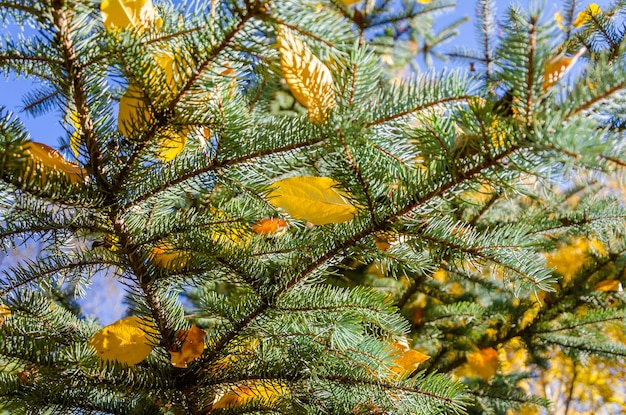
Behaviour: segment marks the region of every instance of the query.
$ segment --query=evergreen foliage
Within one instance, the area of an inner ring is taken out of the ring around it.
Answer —
[[[382,1],[200,0],[183,3],[107,0],[0,0],[3,36],[0,52],[2,74],[33,79],[38,86],[24,98],[25,110],[34,115],[54,110],[67,128],[57,153],[33,145],[19,118],[3,110],[0,116],[0,238],[4,252],[33,241],[41,245],[40,255],[0,270],[0,408],[10,413],[145,414],[341,414],[538,413],[551,402],[537,392],[535,378],[548,372],[557,354],[578,365],[620,365],[626,356],[626,298],[620,286],[626,279],[624,115],[626,111],[625,2],[619,1],[598,13],[575,1],[563,1],[559,25],[545,10],[510,7],[498,22],[494,0],[477,0],[479,50],[459,48],[450,56],[471,61],[474,71],[421,72],[415,58],[443,57],[439,47],[453,36],[461,20],[436,33],[436,18],[455,5],[449,1]],[[131,337],[136,327],[102,328],[95,319],[84,317],[75,302],[101,271],[124,284],[129,316],[140,316],[153,351],[140,363],[101,359],[90,341],[98,331],[112,343]],[[299,218],[269,195],[288,177],[304,188],[323,181],[337,184],[301,200],[302,210],[322,200],[324,224],[313,226],[309,210]],[[568,74],[550,73],[549,66],[580,52],[581,56]],[[293,67],[286,67],[280,36],[295,36]],[[608,409],[625,408],[604,389],[597,389]],[[114,20],[111,9],[124,4],[137,14]],[[25,34],[10,29],[14,24],[29,26]],[[567,408],[578,405],[571,388]],[[181,353],[187,359],[174,364],[173,353]]]

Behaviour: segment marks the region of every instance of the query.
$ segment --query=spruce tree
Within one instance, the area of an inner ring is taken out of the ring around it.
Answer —
[[[4,110],[0,113],[1,237],[4,252],[35,242],[41,246],[40,255],[4,268],[0,280],[0,408],[12,414],[247,414],[405,414],[538,412],[550,402],[539,395],[534,378],[548,372],[557,355],[580,367],[620,364],[626,355],[623,282],[625,278],[624,137],[626,80],[623,0],[606,9],[566,0],[555,17],[541,8],[509,7],[498,22],[493,0],[476,1],[479,49],[459,48],[451,56],[471,64],[469,70],[421,72],[415,60],[437,58],[459,21],[436,34],[436,17],[454,5],[449,1],[251,0],[202,0],[181,4],[147,0],[0,0],[0,12],[4,23],[0,62],[4,75],[30,78],[38,86],[26,98],[26,107],[34,114],[52,110],[68,130],[57,150],[33,141],[18,117]],[[124,284],[129,316],[103,328],[95,318],[83,316],[76,300],[100,271]],[[10,29],[15,24],[32,28],[23,36]],[[571,392],[565,412],[581,403]]]

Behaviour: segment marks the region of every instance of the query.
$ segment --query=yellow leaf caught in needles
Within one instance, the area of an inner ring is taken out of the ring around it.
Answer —
[[[406,344],[399,342],[394,342],[391,346],[396,356],[393,361],[394,365],[391,369],[395,373],[398,380],[403,378],[409,375],[418,368],[419,364],[429,359],[431,357],[427,355],[412,349]]]
[[[42,172],[49,170],[60,172],[70,183],[79,183],[84,182],[89,173],[86,170],[76,164],[66,161],[58,151],[51,147],[41,143],[29,141],[22,144],[21,147],[24,155],[28,157],[28,162],[33,164],[36,170]],[[45,186],[45,177],[41,176],[39,185]],[[27,175],[30,171],[30,165],[26,169]]]
[[[591,3],[586,9],[578,14],[573,24],[574,27],[578,28],[584,25],[589,22],[592,18],[594,16],[601,14],[602,12],[601,8],[595,3]]]
[[[310,51],[308,47],[287,28],[282,25],[278,25],[277,42],[281,58],[280,63],[286,83],[298,102],[308,109],[308,117],[314,124],[322,124],[326,121],[329,112],[336,104],[333,80],[329,68],[317,57]]]
[[[551,86],[557,83],[560,79],[568,73],[577,61],[586,51],[586,47],[583,46],[574,56],[566,56],[564,52],[562,52],[548,59],[544,66],[544,78],[542,86],[545,93]]]
[[[164,269],[175,270],[186,267],[188,252],[175,249],[175,248],[168,244],[163,243],[153,248],[149,258],[152,262],[152,263]]]
[[[217,395],[212,403],[211,410],[217,409],[238,407],[254,401],[268,405],[274,404],[279,400],[281,396],[289,396],[289,390],[286,384],[277,382],[272,380],[266,380],[260,379],[248,381],[247,383],[234,386]]]
[[[167,349],[171,356],[171,362],[173,366],[180,368],[187,368],[188,363],[196,359],[201,356],[205,348],[204,340],[206,335],[205,331],[194,325],[193,324],[189,330],[181,330],[176,333],[176,347]]]
[[[139,87],[130,85],[120,100],[118,114],[118,129],[122,135],[128,138],[136,138],[140,136],[146,125],[152,121],[152,115],[144,99],[142,91]],[[165,127],[165,129],[156,133],[157,139],[156,157],[163,161],[170,161],[183,151],[186,143],[186,137],[182,132],[176,131],[171,127]]]
[[[496,375],[499,364],[499,356],[497,351],[490,347],[489,348],[481,349],[467,354],[467,363],[461,367],[462,373],[464,376],[471,377],[478,377],[485,381]]]
[[[315,225],[320,225],[345,222],[353,219],[357,210],[347,199],[348,195],[337,188],[338,182],[330,178],[324,177],[302,176],[280,180],[273,184],[274,189],[268,195],[270,202],[275,206],[283,209],[295,219],[303,219]]]
[[[117,361],[120,363],[131,367],[142,361],[149,355],[153,348],[155,341],[156,330],[150,319],[137,316],[132,316],[119,320],[112,324],[105,327],[94,335],[89,343],[96,350],[98,355],[102,360],[111,361]]]
[[[103,0],[100,6],[101,15],[106,28],[110,30],[117,28],[125,28],[146,29],[154,24],[158,29],[162,25],[162,21],[153,6],[152,0]]]
[[[1,328],[4,323],[5,318],[11,315],[11,311],[6,305],[2,304],[0,304],[0,326]]]

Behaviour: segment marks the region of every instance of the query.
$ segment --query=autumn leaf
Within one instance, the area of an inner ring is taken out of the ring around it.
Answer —
[[[591,3],[585,10],[580,12],[577,16],[573,23],[574,27],[578,28],[584,25],[590,21],[592,17],[602,13],[601,8],[595,3]]]
[[[155,246],[150,254],[149,258],[152,262],[154,264],[164,269],[168,269],[173,270],[183,268],[186,266],[187,262],[188,252],[175,249],[172,245],[163,243],[161,245]]]
[[[287,227],[287,223],[283,219],[275,218],[265,218],[251,225],[251,229],[258,234],[264,235],[281,233],[285,231]]]
[[[359,3],[363,0],[341,0],[341,4],[342,3],[347,6],[350,6],[357,3]]]
[[[2,304],[0,304],[0,326],[1,328],[4,323],[5,318],[11,315],[11,311],[6,305]]]
[[[566,56],[564,52],[562,52],[548,59],[544,66],[544,79],[542,85],[544,92],[559,81],[564,76],[568,73],[577,61],[586,51],[586,47],[583,46],[574,56]]]
[[[622,283],[618,280],[603,280],[605,281],[601,281],[594,286],[594,290],[598,291],[611,292],[622,292],[623,288]]]
[[[396,357],[392,360],[394,365],[390,368],[395,374],[396,378],[399,380],[409,375],[418,368],[419,364],[429,359],[429,356],[418,351],[411,349],[409,346],[402,342],[395,342],[390,345]]]
[[[24,155],[28,157],[28,162],[32,164],[35,169],[41,172],[46,170],[59,172],[63,175],[72,183],[82,183],[89,174],[86,170],[76,164],[66,161],[58,151],[47,145],[36,142],[29,141],[22,144],[20,147]],[[45,177],[40,177],[40,185],[44,186],[46,181]],[[26,174],[30,173],[30,165],[26,169]]]
[[[193,324],[189,330],[181,330],[176,333],[176,347],[167,350],[171,356],[171,362],[174,367],[183,368],[187,367],[188,363],[196,359],[201,356],[205,348],[204,340],[207,333]]]
[[[488,347],[490,348],[481,349],[467,354],[467,362],[462,369],[465,376],[472,377],[478,377],[485,381],[496,375],[499,364],[498,353],[495,349]]]
[[[606,250],[602,243],[596,239],[590,239],[582,237],[578,237],[567,243],[559,245],[558,249],[545,255],[548,268],[555,268],[556,272],[563,275],[565,282],[569,282],[580,269],[589,264],[592,259],[592,254],[601,256],[606,254]]]
[[[103,0],[100,6],[101,15],[106,28],[113,31],[117,28],[125,28],[146,29],[150,28],[153,24],[158,28],[162,26],[162,21],[153,6],[152,0]]]
[[[272,380],[253,380],[249,381],[244,384],[236,385],[221,393],[216,396],[213,402],[211,409],[218,409],[238,407],[249,403],[253,401],[257,401],[266,405],[270,405],[276,403],[283,396],[289,396],[289,390],[286,384],[277,382]]]
[[[146,125],[152,121],[152,115],[145,102],[142,91],[139,87],[130,85],[120,100],[118,114],[118,128],[121,134],[129,138],[138,138],[144,129]],[[186,136],[181,132],[175,130],[171,127],[166,127],[156,133],[157,147],[155,151],[156,157],[163,161],[170,161],[183,151],[186,143]]]
[[[117,361],[124,365],[133,366],[142,361],[149,355],[153,348],[155,341],[156,330],[151,320],[147,318],[136,316],[132,316],[121,319],[112,324],[105,327],[94,335],[89,343],[96,350],[98,355],[102,360],[109,361]]]
[[[303,219],[315,225],[322,225],[332,223],[339,223],[352,220],[357,210],[347,199],[348,195],[337,188],[338,182],[330,178],[324,177],[300,176],[279,180],[273,184],[274,189],[268,195],[270,202],[275,206],[283,209],[291,216],[296,219]]]
[[[277,43],[281,58],[280,63],[286,83],[298,102],[308,109],[308,117],[314,124],[322,124],[326,121],[329,111],[336,105],[334,87],[332,76],[328,67],[310,51],[308,47],[287,28],[282,25],[278,25]]]
[[[72,111],[69,116],[71,124],[75,130],[70,137],[70,149],[77,158],[79,155],[79,148],[81,143],[80,126],[80,121],[78,115],[75,111]]]

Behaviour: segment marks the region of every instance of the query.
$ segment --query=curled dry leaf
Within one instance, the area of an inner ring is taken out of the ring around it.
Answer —
[[[544,66],[544,78],[542,86],[544,91],[546,91],[555,84],[568,73],[577,61],[586,51],[586,47],[583,46],[574,56],[566,56],[564,52],[562,52],[554,56],[547,60]]]
[[[313,123],[322,124],[326,121],[329,111],[336,105],[333,79],[329,68],[317,57],[307,47],[289,28],[278,25],[277,42],[281,58],[280,63],[286,83],[298,102],[308,109],[308,117]]]
[[[189,363],[201,356],[205,348],[205,344],[204,340],[207,333],[195,325],[192,325],[189,330],[181,330],[176,333],[176,342],[175,347],[167,350],[171,356],[171,362],[173,366],[180,368],[186,368]]]
[[[103,0],[100,6],[101,15],[106,28],[110,30],[129,28],[133,28],[142,30],[147,29],[154,25],[158,28],[162,26],[162,21],[155,9],[151,0]]]
[[[315,225],[320,225],[345,222],[353,219],[357,210],[348,200],[348,194],[338,189],[339,183],[331,178],[323,177],[301,176],[280,180],[271,185],[276,188],[267,195],[272,205],[284,209],[293,219],[303,219]]]
[[[283,233],[287,227],[287,223],[283,219],[275,218],[265,218],[251,225],[253,231],[259,234],[263,235]]]
[[[105,327],[94,335],[88,343],[97,351],[97,355],[103,360],[108,361],[117,361],[123,365],[132,366],[142,361],[149,355],[153,348],[157,332],[152,321],[148,318],[136,316],[132,316],[121,319],[112,324]]]

